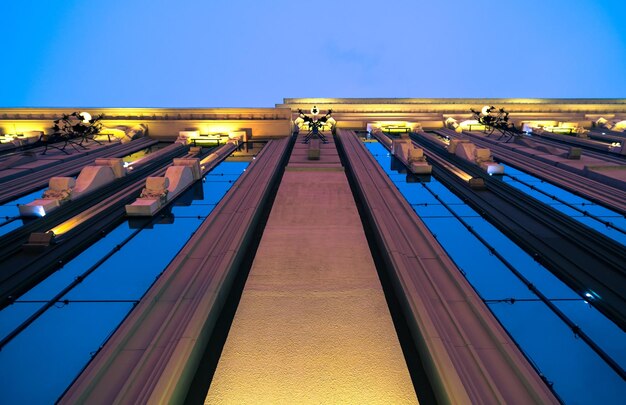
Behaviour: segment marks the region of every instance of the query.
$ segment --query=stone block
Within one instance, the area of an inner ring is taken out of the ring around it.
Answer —
[[[316,138],[310,140],[308,148],[307,153],[308,160],[320,160],[321,153],[320,152],[320,140]]]
[[[566,158],[567,156],[567,159],[575,160],[579,160],[581,158],[582,152],[581,148],[577,147],[571,147],[568,152]]]
[[[151,216],[155,213],[160,209],[161,205],[160,199],[155,199],[139,198],[131,205],[126,205],[126,211],[127,215],[132,216]]]

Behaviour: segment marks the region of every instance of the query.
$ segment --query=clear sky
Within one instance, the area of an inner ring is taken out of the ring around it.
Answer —
[[[2,49],[0,107],[27,106],[92,107],[270,107],[288,97],[626,97],[626,1],[619,0],[433,1],[406,0],[366,1],[269,1],[231,0],[227,1],[149,0],[5,0],[0,3]]]

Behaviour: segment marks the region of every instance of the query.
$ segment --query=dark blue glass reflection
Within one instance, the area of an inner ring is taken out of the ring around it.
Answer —
[[[56,305],[48,310],[0,351],[0,363],[3,367],[0,373],[0,396],[4,403],[53,403],[72,381],[152,284],[250,163],[224,161],[205,177],[202,182],[177,199],[169,214],[140,231],[121,248],[67,294]],[[5,336],[117,245],[137,231],[132,221],[126,221],[24,295],[16,302],[0,312],[0,334]]]
[[[432,195],[437,194],[450,208],[475,230],[509,262],[586,332],[610,355],[624,368],[626,364],[625,333],[588,304],[578,295],[547,270],[534,261],[530,256],[463,202],[433,177],[424,184],[407,182],[407,175],[392,169],[398,167],[382,144],[367,142],[366,146],[397,187],[462,271],[468,280],[528,357],[553,385],[555,391],[568,403],[618,403],[626,391],[626,383],[561,320],[494,256]]]
[[[545,203],[601,233],[625,245],[626,243],[626,218],[618,213],[594,203],[586,199],[576,195],[513,167],[507,166],[502,180],[514,187]],[[589,216],[586,216],[579,211],[565,204],[551,198],[552,195],[580,210],[585,211],[599,218],[604,221],[612,223],[616,227],[621,229],[621,232],[606,225]],[[536,187],[532,190],[529,186]]]

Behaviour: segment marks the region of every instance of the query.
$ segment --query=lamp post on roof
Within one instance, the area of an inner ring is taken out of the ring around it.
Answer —
[[[509,113],[503,108],[497,109],[496,107],[486,105],[479,111],[470,109],[474,115],[474,118],[485,127],[485,133],[488,133],[488,137],[497,130],[502,134],[498,139],[499,141],[503,136],[508,136],[507,142],[520,135],[520,131],[513,125],[515,124],[509,122]]]
[[[312,106],[311,111],[313,118],[305,114],[302,109],[298,109],[299,115],[298,119],[295,120],[296,124],[303,123],[308,123],[309,127],[309,133],[303,138],[303,143],[307,144],[311,138],[315,139],[320,138],[324,144],[328,142],[322,131],[320,130],[327,122],[334,128],[335,120],[331,117],[332,113],[332,110],[328,110],[327,114],[320,118],[315,118],[319,114],[319,110],[317,106]]]

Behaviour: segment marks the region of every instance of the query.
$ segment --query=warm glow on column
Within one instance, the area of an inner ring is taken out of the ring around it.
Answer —
[[[369,125],[373,125],[375,128],[380,129],[384,132],[393,133],[400,133],[410,131],[412,131],[417,124],[413,122],[401,121],[379,121],[374,123],[368,124]]]
[[[55,236],[59,236],[69,231],[84,221],[84,219],[81,219],[80,216],[77,216],[60,224],[51,230],[54,234]]]
[[[478,120],[466,120],[459,123],[459,127],[463,129],[464,130],[481,130],[486,129],[484,125],[478,122]]]
[[[99,205],[95,205],[79,214],[60,224],[54,228],[50,230],[55,234],[53,235],[59,236],[64,234],[83,223],[90,218],[97,214]]]
[[[454,174],[458,177],[465,181],[468,181],[473,178],[470,174],[467,173],[462,170],[455,167],[454,166],[451,170],[452,173]]]
[[[199,132],[204,135],[209,134],[207,135],[222,134],[227,134],[231,132],[236,132],[241,130],[241,124],[226,124],[220,123],[218,124],[203,124],[199,125]]]
[[[353,198],[344,172],[329,172],[322,176],[314,172],[285,172],[249,275],[206,399],[205,404],[412,404],[418,402]],[[302,250],[302,246],[316,247]]]
[[[622,131],[626,130],[626,120],[622,120],[624,121],[617,122],[613,128],[613,130],[618,131]]]

